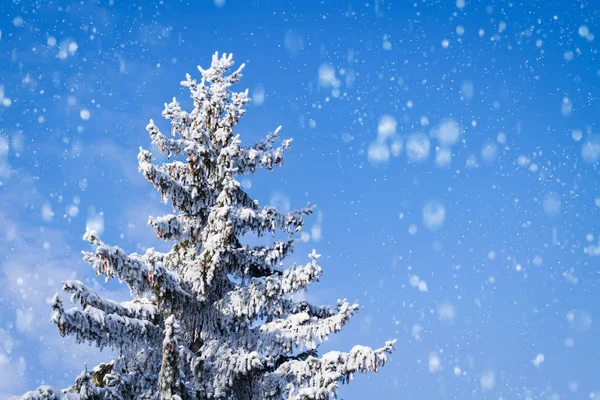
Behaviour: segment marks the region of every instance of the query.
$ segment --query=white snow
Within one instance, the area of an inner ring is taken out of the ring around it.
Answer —
[[[471,80],[466,80],[461,83],[460,91],[463,99],[467,101],[469,101],[473,99],[474,95],[474,84]]]
[[[497,146],[494,142],[489,142],[483,144],[480,155],[481,155],[481,159],[488,164],[493,162],[496,161],[498,150]]]
[[[411,133],[407,138],[405,147],[407,158],[410,162],[417,163],[422,162],[428,158],[430,150],[430,141],[427,135],[420,132]]]
[[[480,378],[480,385],[482,390],[484,391],[488,391],[492,390],[495,386],[495,373],[491,371],[488,372],[484,373],[483,373]]]
[[[327,87],[331,87],[338,86],[339,82],[336,77],[336,72],[334,67],[329,63],[323,63],[319,66],[318,73],[318,81],[320,86]]]
[[[51,204],[49,202],[45,202],[43,206],[42,207],[42,219],[47,222],[48,222],[52,221],[54,214]]]
[[[429,372],[434,373],[440,371],[441,367],[441,361],[439,356],[437,352],[433,352],[429,354],[429,358],[428,363]]]
[[[452,152],[449,148],[439,147],[437,148],[436,149],[436,155],[435,162],[438,167],[443,168],[447,167],[451,164],[452,158]]]
[[[392,136],[396,133],[396,129],[397,125],[396,120],[392,115],[384,115],[379,119],[378,130],[378,137],[380,140],[384,140]]]
[[[435,132],[436,137],[442,146],[446,147],[450,146],[454,144],[459,140],[460,134],[460,129],[458,124],[455,120],[451,119],[446,119],[440,123]]]
[[[390,155],[390,151],[388,150],[388,146],[384,143],[377,141],[370,144],[367,153],[368,158],[371,162],[375,163],[379,163],[388,162]]]
[[[437,230],[442,227],[446,219],[446,210],[444,205],[440,202],[436,200],[430,200],[423,205],[422,212],[423,222],[426,228],[432,231]]]
[[[538,367],[545,361],[545,357],[544,354],[540,353],[538,353],[532,361],[533,365],[537,367]]]
[[[555,216],[560,213],[561,205],[561,201],[559,195],[553,192],[550,192],[545,195],[543,203],[543,209],[545,213],[549,216]]]
[[[446,302],[442,302],[442,303],[438,305],[437,310],[438,317],[441,321],[446,322],[450,322],[454,321],[457,315],[457,313],[455,307],[450,303]]]
[[[86,229],[92,230],[98,232],[100,235],[104,230],[104,217],[102,212],[97,213],[93,207],[88,211],[88,216],[86,222]]]
[[[581,155],[585,163],[590,164],[594,164],[600,162],[600,135],[592,135],[583,142],[581,148]]]

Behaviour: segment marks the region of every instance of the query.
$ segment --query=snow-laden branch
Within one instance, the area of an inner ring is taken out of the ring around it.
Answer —
[[[175,215],[172,214],[156,217],[149,216],[147,224],[155,229],[157,237],[166,241],[173,241],[177,243],[185,241],[190,241],[197,246],[200,242],[201,234],[206,225],[206,218],[201,214],[195,216],[191,216],[181,213]]]
[[[286,306],[292,305],[285,296],[293,294],[319,279],[322,273],[322,269],[316,262],[318,256],[313,250],[311,262],[303,266],[295,266],[285,270],[281,276],[274,276],[251,278],[249,283],[244,286],[240,286],[228,293],[220,300],[216,304],[217,309],[230,321],[239,324],[248,324],[257,317],[261,318],[267,315],[282,316],[286,310]]]
[[[291,147],[292,139],[283,140],[281,146],[275,147],[275,143],[280,140],[279,136],[280,126],[273,132],[268,134],[265,139],[250,147],[241,146],[241,142],[238,136],[232,138],[230,145],[221,151],[221,155],[225,155],[228,160],[231,160],[232,170],[237,174],[243,175],[255,172],[257,168],[264,168],[271,170],[276,166],[283,166],[283,152]]]
[[[228,175],[222,180],[222,188],[214,203],[219,206],[239,206],[249,208],[254,210],[258,210],[258,201],[252,199],[241,187],[240,183],[232,177]]]
[[[236,234],[240,235],[252,231],[258,235],[261,236],[267,233],[275,234],[276,230],[279,229],[290,234],[296,233],[300,231],[304,223],[303,217],[312,214],[314,207],[309,204],[303,208],[286,213],[279,212],[276,208],[269,206],[265,206],[259,211],[244,207],[236,208],[232,209],[228,208],[220,211],[229,214],[229,220],[232,221]]]
[[[79,400],[81,399],[79,395],[74,393],[64,393],[60,390],[54,387],[47,385],[42,385],[35,390],[24,393],[22,396],[15,396],[10,398],[9,400]]]
[[[210,397],[218,399],[223,398],[233,398],[237,399],[248,398],[255,398],[242,394],[247,394],[249,390],[244,384],[251,382],[253,375],[262,371],[265,366],[264,361],[258,351],[247,351],[241,348],[231,347],[231,343],[226,340],[210,340],[202,347],[201,358],[204,362],[208,374],[206,381],[207,388],[206,392]]]
[[[336,312],[329,316],[324,318],[310,314],[310,309],[265,323],[254,329],[258,333],[259,339],[258,338],[259,347],[274,354],[289,353],[296,349],[315,349],[317,346],[317,342],[322,342],[328,338],[330,334],[337,333],[341,329],[358,310],[358,303],[351,304],[345,300],[339,300],[336,308]]]
[[[71,303],[80,303],[84,310],[90,307],[95,308],[109,314],[116,314],[126,317],[147,320],[151,322],[156,322],[158,311],[157,307],[148,300],[143,298],[132,301],[120,303],[104,298],[91,289],[86,286],[81,282],[76,280],[67,280],[63,282],[63,290],[71,294]]]
[[[263,383],[265,398],[270,399],[279,399],[283,397],[289,400],[325,400],[334,397],[340,383],[348,383],[356,373],[378,372],[380,366],[384,366],[388,359],[387,355],[393,351],[395,340],[386,342],[384,347],[375,350],[365,346],[355,346],[347,353],[333,351],[326,353],[319,358],[309,357],[305,360],[291,360],[282,364],[273,372],[268,375]]]
[[[184,377],[181,370],[179,355],[180,325],[172,314],[165,320],[164,337],[162,345],[162,364],[158,379],[159,383],[160,396],[161,400],[171,400],[175,398],[181,398],[183,393],[185,392]]]
[[[296,241],[292,238],[286,240],[276,241],[271,246],[256,246],[252,247],[244,246],[237,247],[233,252],[234,264],[234,274],[244,276],[259,277],[271,275],[275,273],[281,274],[281,272],[272,268],[280,262],[293,251]]]
[[[106,313],[89,305],[84,311],[74,308],[65,311],[59,296],[55,295],[52,301],[53,312],[51,321],[58,326],[61,336],[74,335],[77,341],[94,343],[99,348],[109,347],[118,348],[129,347],[141,341],[150,344],[155,344],[161,337],[161,331],[157,326],[146,320],[125,317],[117,314]]]
[[[152,157],[149,152],[140,148],[138,156],[138,169],[144,176],[159,192],[164,203],[171,199],[173,208],[193,215],[205,210],[211,206],[210,200],[211,196],[208,194],[206,185],[192,185],[186,186],[177,179],[171,176],[166,167],[159,167],[152,164]]]
[[[104,244],[94,230],[88,230],[84,236],[85,240],[97,246],[94,252],[83,252],[84,260],[92,265],[98,275],[104,274],[107,280],[116,277],[128,284],[132,293],[143,295],[149,292],[159,294],[159,301],[165,302],[169,305],[179,302],[185,302],[191,297],[182,287],[182,283],[178,273],[166,269],[163,264],[163,254],[157,253],[152,249],[148,249],[142,257],[135,253],[127,255],[124,250],[116,246],[111,247]]]
[[[181,107],[176,98],[173,98],[172,102],[167,104],[166,102],[164,105],[165,107],[162,113],[163,117],[170,120],[172,128],[170,132],[174,138],[177,134],[184,139],[190,139],[190,134],[189,129],[191,124],[193,120],[187,112],[181,109]]]
[[[152,140],[152,144],[155,144],[160,153],[166,151],[169,158],[183,154],[197,158],[212,158],[216,159],[216,155],[212,152],[210,148],[203,143],[193,139],[173,139],[168,137],[159,131],[152,118],[146,128]]]

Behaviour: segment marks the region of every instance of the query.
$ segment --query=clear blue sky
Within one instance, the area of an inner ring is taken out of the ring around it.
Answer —
[[[146,225],[147,216],[170,212],[136,170],[138,146],[151,147],[144,128],[151,117],[160,122],[163,104],[174,96],[189,108],[188,92],[178,85],[187,72],[197,75],[196,65],[208,66],[213,51],[230,52],[247,66],[242,83],[255,99],[238,131],[248,144],[282,124],[281,136],[295,139],[282,169],[250,177],[243,182],[253,196],[265,203],[294,208],[311,201],[319,210],[308,223],[306,240],[289,261],[304,261],[313,247],[320,253],[325,275],[306,295],[316,303],[333,303],[338,298],[358,299],[363,309],[345,329],[323,345],[323,349],[349,350],[355,343],[378,347],[387,339],[398,338],[397,350],[381,373],[362,376],[339,391],[342,399],[600,399],[600,137],[598,133],[600,66],[598,54],[600,4],[595,1],[322,1],[118,1],[21,1],[0,4],[0,398],[35,388],[43,382],[63,388],[72,383],[86,360],[91,366],[112,354],[62,339],[49,321],[48,299],[60,289],[60,280],[72,277],[86,281],[116,299],[127,300],[128,292],[115,282],[105,286],[80,259],[86,224],[100,230],[104,241],[134,252],[153,246],[165,249]]]

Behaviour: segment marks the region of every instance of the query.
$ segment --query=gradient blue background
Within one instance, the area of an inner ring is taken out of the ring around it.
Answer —
[[[600,2],[593,1],[465,1],[382,1],[166,1],[3,1],[0,6],[0,399],[46,384],[62,387],[70,386],[86,360],[90,366],[112,355],[61,337],[49,321],[48,299],[60,289],[60,280],[77,277],[117,300],[128,299],[127,289],[113,282],[105,286],[80,259],[86,225],[103,226],[102,240],[139,253],[147,247],[167,248],[146,225],[147,216],[171,211],[137,172],[137,147],[151,148],[144,128],[150,118],[167,127],[159,114],[174,95],[189,110],[189,93],[178,85],[188,71],[198,78],[197,65],[208,67],[214,51],[230,52],[247,66],[239,89],[248,88],[256,100],[237,130],[248,145],[282,124],[281,136],[295,138],[282,169],[250,177],[244,184],[261,203],[296,208],[310,200],[319,210],[306,224],[311,240],[300,245],[290,261],[305,262],[312,247],[322,254],[323,278],[305,296],[316,303],[333,303],[338,298],[359,299],[362,312],[341,332],[321,347],[348,351],[355,343],[378,347],[387,339],[397,338],[397,350],[381,373],[361,376],[338,392],[342,399],[600,399],[600,346],[598,341],[600,309],[600,140],[598,133],[600,67],[598,56]],[[379,120],[387,114],[397,121],[395,138],[405,144],[399,156],[383,160],[368,159],[368,147],[377,140]],[[449,167],[437,166],[435,128],[449,118],[462,127]],[[421,163],[407,160],[405,138],[414,131],[430,135],[431,151]],[[446,219],[433,231],[424,224],[422,207],[433,200],[444,206]],[[427,284],[427,292],[412,286],[417,276]],[[321,72],[334,70],[337,81],[332,85]],[[465,85],[474,88],[465,98]]]

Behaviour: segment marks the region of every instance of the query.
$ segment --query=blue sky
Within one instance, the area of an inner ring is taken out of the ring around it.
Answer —
[[[398,349],[381,373],[362,376],[340,390],[340,398],[475,399],[600,399],[599,289],[600,283],[600,135],[598,131],[600,67],[598,56],[600,6],[594,1],[321,1],[145,1],[137,3],[114,0],[33,2],[17,0],[0,5],[0,399],[48,383],[61,388],[71,384],[84,365],[109,359],[111,353],[63,339],[49,322],[49,300],[65,278],[77,277],[116,299],[127,300],[128,292],[115,282],[104,285],[80,259],[86,225],[100,229],[104,241],[136,252],[152,246],[165,249],[146,225],[147,216],[170,212],[137,171],[138,147],[151,148],[144,128],[151,117],[160,122],[163,103],[174,97],[190,108],[188,93],[178,85],[187,72],[197,75],[196,65],[208,66],[213,52],[232,52],[236,60],[247,65],[240,87],[248,87],[254,100],[238,129],[244,143],[252,143],[282,124],[281,136],[295,138],[283,168],[242,181],[252,196],[285,209],[315,203],[319,209],[306,225],[308,235],[289,261],[304,261],[313,247],[321,254],[325,277],[306,294],[317,303],[332,303],[339,298],[358,299],[362,310],[346,328],[321,348],[347,350],[358,343],[376,347],[395,337]]]

